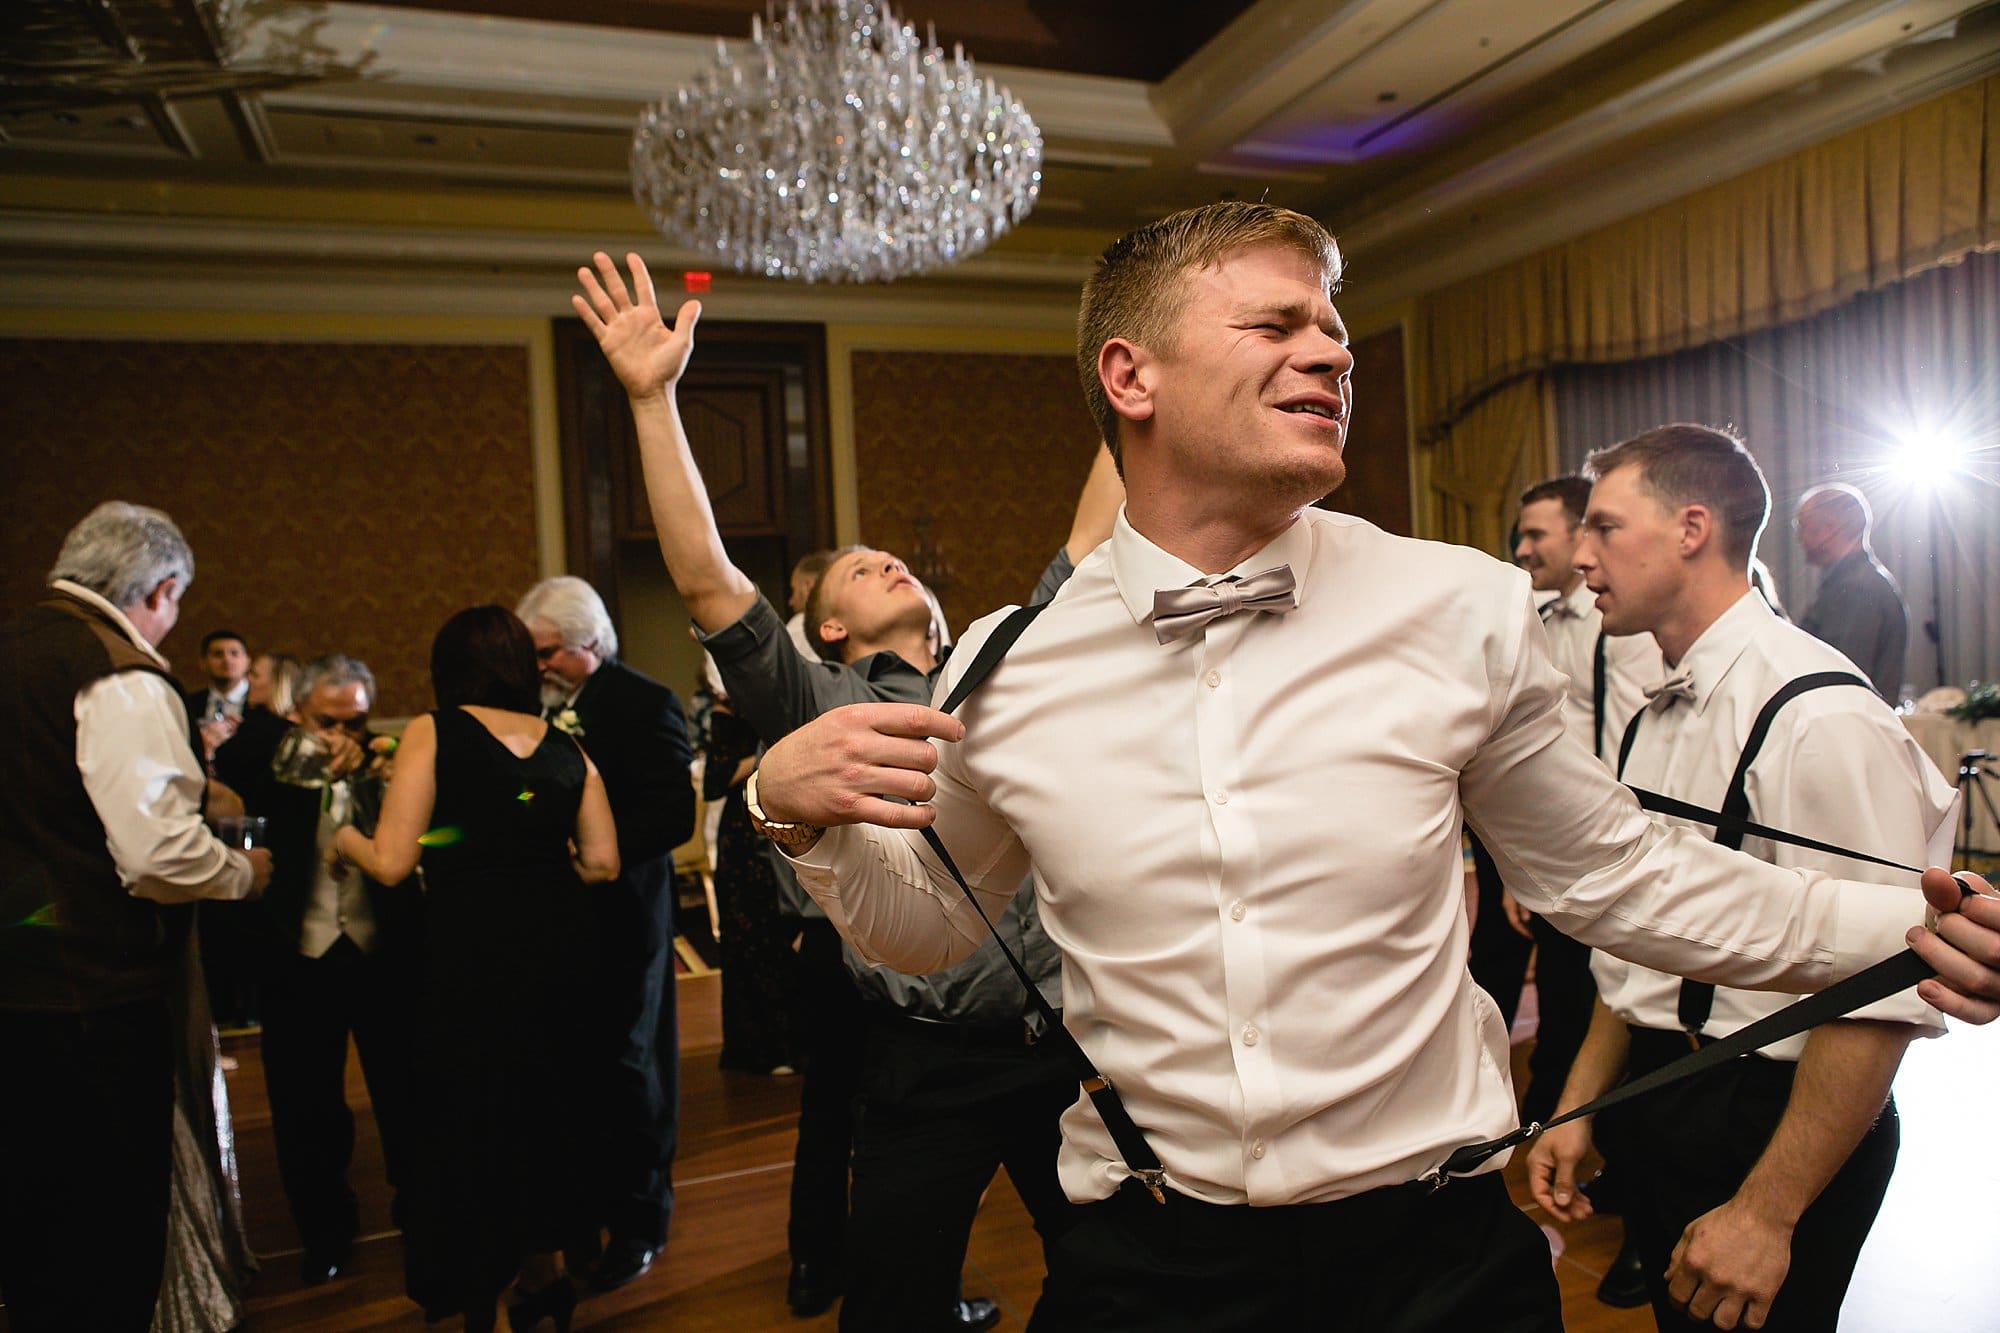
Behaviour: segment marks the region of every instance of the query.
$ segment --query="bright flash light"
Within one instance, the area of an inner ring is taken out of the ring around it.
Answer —
[[[1900,438],[1896,467],[1917,488],[1927,490],[1934,489],[1959,470],[1969,450],[1965,442],[1949,431],[1930,428],[1918,428]]]

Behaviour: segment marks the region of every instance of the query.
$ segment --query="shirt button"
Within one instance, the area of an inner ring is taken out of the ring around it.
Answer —
[[[1247,909],[1241,901],[1233,902],[1229,909],[1230,918],[1234,921],[1242,921],[1246,915]]]
[[[1251,1148],[1251,1156],[1255,1159],[1261,1159],[1265,1156],[1266,1148],[1265,1143],[1261,1140],[1255,1140]]]
[[[1259,1031],[1253,1026],[1246,1026],[1242,1035],[1243,1043],[1247,1046],[1255,1046],[1259,1040]]]
[[[1221,674],[1218,670],[1210,669],[1203,678],[1205,685],[1211,689],[1218,688],[1221,682]]]
[[[1212,799],[1215,804],[1220,805],[1226,805],[1230,799],[1229,794],[1226,789],[1216,789],[1212,794]]]

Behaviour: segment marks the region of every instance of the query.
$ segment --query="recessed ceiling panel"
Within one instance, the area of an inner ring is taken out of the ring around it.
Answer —
[[[1241,157],[1279,162],[1339,164],[1430,148],[1477,128],[1484,110],[1674,6],[1677,0],[1540,0],[1502,4],[1476,0],[1433,0],[1429,2],[1367,5],[1371,22],[1330,29],[1317,44],[1331,57],[1326,78],[1263,124],[1234,150]]]

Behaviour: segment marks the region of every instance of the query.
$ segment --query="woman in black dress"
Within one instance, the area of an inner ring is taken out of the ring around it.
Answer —
[[[483,606],[458,613],[440,630],[432,649],[432,678],[439,708],[406,728],[375,838],[342,828],[333,849],[383,883],[398,883],[422,857],[425,946],[414,1075],[422,1142],[405,1239],[408,1291],[434,1319],[460,1312],[472,1333],[494,1327],[496,1298],[518,1273],[518,1298],[508,1311],[511,1326],[527,1330],[546,1316],[567,1329],[576,1289],[557,1267],[556,1252],[588,1217],[574,1171],[583,1127],[571,1109],[578,1080],[573,1054],[589,998],[587,884],[613,879],[619,870],[615,831],[601,779],[578,745],[537,716],[539,682],[531,636],[519,620],[501,606]]]

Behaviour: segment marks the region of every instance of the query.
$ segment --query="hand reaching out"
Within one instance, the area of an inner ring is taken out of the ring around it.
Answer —
[[[671,329],[661,319],[655,287],[643,260],[634,252],[625,256],[631,273],[631,291],[609,255],[598,251],[593,257],[595,268],[579,267],[578,278],[584,293],[571,296],[572,305],[600,345],[617,378],[634,399],[658,396],[679,379],[688,362],[702,305],[693,299],[681,305]]]

